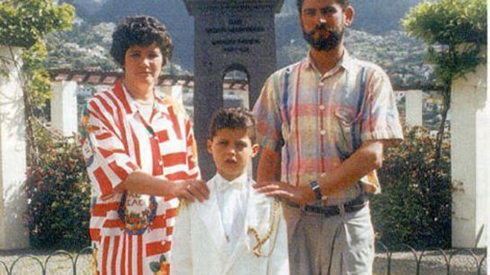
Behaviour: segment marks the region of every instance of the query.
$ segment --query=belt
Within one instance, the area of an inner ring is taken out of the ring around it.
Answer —
[[[313,213],[321,214],[327,217],[335,216],[341,214],[342,212],[349,213],[355,212],[361,210],[367,204],[368,200],[367,196],[364,194],[362,194],[350,201],[339,205],[325,206],[307,205],[301,206],[297,204],[288,202],[287,204],[292,207],[301,209],[303,211]]]

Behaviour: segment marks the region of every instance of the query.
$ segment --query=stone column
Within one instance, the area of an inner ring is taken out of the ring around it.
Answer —
[[[454,185],[459,191],[453,192],[452,241],[452,247],[485,247],[487,243],[487,237],[486,233],[488,225],[486,220],[490,212],[489,209],[490,159],[489,151],[490,147],[490,97],[487,88],[487,68],[486,64],[477,68],[476,73],[467,74],[466,78],[461,78],[453,82],[451,98],[451,152],[452,180]]]
[[[52,128],[61,134],[66,137],[73,136],[74,133],[78,133],[78,116],[77,93],[77,82],[73,81],[58,81],[53,84],[54,93],[51,102],[51,124]]]
[[[182,104],[183,104],[183,86],[181,85],[173,85],[171,88],[171,94],[172,98]]]
[[[405,107],[406,105],[405,115],[406,123],[411,126],[423,126],[423,92],[420,90],[407,90],[405,93]]]
[[[0,196],[0,249],[6,249],[4,250],[25,248],[29,247],[29,239],[25,215],[27,203],[23,185],[26,179],[26,149],[25,128],[26,126],[24,108],[23,93],[21,82],[21,73],[20,68],[22,65],[21,55],[22,49],[3,46],[0,45],[0,61],[8,60],[2,63],[0,78]]]

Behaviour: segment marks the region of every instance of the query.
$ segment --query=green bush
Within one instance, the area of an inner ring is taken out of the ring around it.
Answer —
[[[379,171],[379,175],[382,186],[382,193],[372,197],[372,209],[373,221],[379,240],[391,250],[405,249],[404,244],[419,249],[436,248],[449,248],[451,240],[451,196],[452,190],[451,181],[450,145],[446,138],[442,147],[441,160],[437,169],[434,161],[435,151],[435,139],[430,137],[428,129],[420,127],[405,129],[405,138],[402,143],[387,150],[386,157],[383,166]]]
[[[38,151],[37,158],[29,160],[31,167],[27,170],[26,190],[28,201],[27,215],[30,235],[30,243],[33,248],[78,250],[89,245],[89,236],[88,232],[90,216],[89,212],[90,202],[90,186],[78,138],[65,138],[57,136],[49,132],[39,123],[35,123],[35,143]]]

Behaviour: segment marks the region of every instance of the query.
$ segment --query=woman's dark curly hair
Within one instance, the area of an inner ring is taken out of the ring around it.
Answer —
[[[126,51],[131,47],[136,45],[145,47],[155,43],[160,47],[164,61],[168,61],[171,57],[173,46],[170,36],[165,26],[155,18],[150,16],[130,16],[123,19],[114,32],[112,36],[113,40],[110,52],[111,55],[117,63],[124,67],[124,63]],[[166,62],[161,63],[165,66]]]

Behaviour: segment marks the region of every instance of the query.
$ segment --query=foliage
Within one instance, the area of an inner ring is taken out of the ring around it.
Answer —
[[[29,169],[27,173],[26,192],[28,199],[28,217],[31,247],[37,248],[80,249],[89,245],[88,232],[90,216],[89,212],[90,202],[90,186],[80,144],[77,138],[68,139],[57,136],[44,128],[40,122],[36,120],[35,127],[35,142],[41,152],[38,165]]]
[[[37,111],[41,111],[39,107],[43,107],[50,94],[51,89],[48,73],[42,65],[42,62],[48,53],[43,38],[48,34],[58,30],[63,30],[71,28],[71,24],[76,13],[72,5],[56,5],[50,0],[18,0],[16,1],[3,1],[0,5],[0,45],[9,46],[23,47],[27,48],[23,55],[24,65],[23,69],[25,90],[28,91],[26,101],[29,107],[38,108]],[[27,110],[27,118],[31,115],[31,110]]]
[[[32,122],[34,115],[42,115],[46,100],[50,96],[51,88],[48,71],[41,65],[47,53],[44,41],[44,36],[52,32],[62,30],[69,29],[76,13],[72,5],[63,5],[59,6],[54,4],[52,0],[17,0],[15,1],[2,1],[0,4],[0,45],[9,46],[24,47],[28,49],[24,51],[23,57],[24,63],[20,73],[24,94],[25,114],[27,123],[26,130],[28,162],[32,167],[36,166],[36,162],[39,157],[39,151],[34,143],[34,132]],[[3,57],[3,62],[13,62],[12,59]],[[0,69],[0,73],[8,73]]]
[[[27,51],[23,52],[22,56],[24,63],[23,69],[25,77],[27,78],[25,83],[27,91],[31,93],[25,95],[28,99],[31,108],[30,109],[36,117],[45,117],[44,109],[47,100],[51,97],[52,93],[51,83],[49,73],[42,64],[44,59],[47,55],[45,44],[40,42],[35,44]]]
[[[29,167],[25,186],[29,204],[27,212],[31,242],[32,247],[57,248],[81,248],[87,244],[89,195],[89,190],[80,155],[75,142],[55,137],[45,130],[34,116],[42,116],[42,111],[46,101],[50,97],[51,85],[49,76],[42,63],[47,54],[46,46],[43,39],[49,33],[70,28],[75,14],[74,8],[69,5],[55,5],[52,0],[17,0],[15,1],[1,1],[0,6],[0,45],[26,48],[23,53],[23,68],[16,64],[21,76],[20,80],[23,87],[26,121],[26,135],[28,146],[28,155],[27,159]],[[2,62],[14,62],[13,57],[2,57]],[[2,70],[1,73],[9,73]]]
[[[0,3],[0,44],[13,46],[24,47],[28,48],[32,46],[42,39],[47,34],[55,30],[70,28],[75,13],[74,8],[70,5],[54,5],[52,0],[11,0]]]
[[[450,146],[447,138],[443,144],[440,169],[435,171],[434,161],[435,151],[434,141],[427,128],[419,127],[405,128],[405,140],[397,146],[388,149],[383,166],[379,171],[379,176],[384,188],[382,193],[372,197],[372,209],[374,225],[381,242],[388,246],[391,250],[404,249],[401,244],[406,244],[418,249],[437,248],[449,248],[451,240],[451,197],[452,189],[450,171]]]
[[[486,11],[487,4],[487,0],[442,0],[437,2],[424,2],[415,8],[404,18],[403,25],[409,35],[421,39],[428,44],[430,50],[428,55],[429,61],[437,65],[436,72],[439,85],[444,85],[449,82],[450,83],[455,79],[475,69],[475,67],[485,61],[485,56],[480,55],[483,46],[487,44],[487,15]]]
[[[427,58],[428,62],[434,64],[434,72],[435,78],[434,87],[441,92],[444,98],[441,113],[442,117],[436,144],[435,166],[439,164],[440,151],[442,145],[447,115],[450,107],[451,86],[453,81],[475,70],[478,65],[486,62],[486,52],[484,48],[487,44],[487,0],[441,0],[436,2],[423,2],[410,11],[403,20],[403,26],[410,36],[423,40],[429,47]]]

